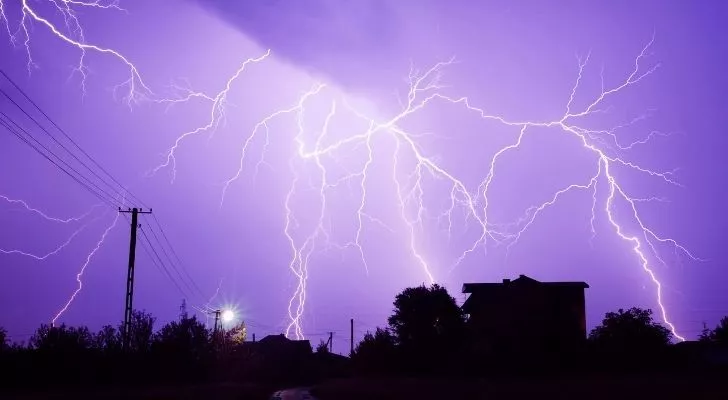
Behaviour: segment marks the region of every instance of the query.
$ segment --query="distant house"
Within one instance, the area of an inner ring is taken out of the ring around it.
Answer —
[[[505,279],[499,283],[465,283],[462,290],[468,296],[462,308],[467,317],[473,344],[483,350],[506,350],[520,349],[528,351],[542,349],[561,349],[582,343],[586,337],[585,296],[584,290],[590,286],[583,282],[541,282],[521,274],[516,280]]]
[[[278,361],[282,360],[303,359],[312,354],[312,346],[308,340],[292,340],[287,338],[282,334],[277,335],[269,335],[254,344],[256,351],[268,358]]]
[[[258,341],[245,341],[236,350],[234,359],[229,362],[237,370],[230,372],[233,367],[227,366],[225,371],[221,371],[224,376],[236,379],[243,375],[246,379],[278,379],[282,377],[301,377],[308,373],[307,369],[313,353],[309,340],[291,340],[282,334],[267,336]]]

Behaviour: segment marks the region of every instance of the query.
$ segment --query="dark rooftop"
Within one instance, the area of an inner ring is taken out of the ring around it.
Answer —
[[[462,293],[471,293],[488,288],[499,287],[503,287],[511,285],[532,284],[545,285],[551,287],[572,287],[585,289],[590,287],[586,282],[544,282],[538,281],[525,275],[519,275],[519,278],[512,280],[504,278],[502,282],[482,283],[467,283],[463,284]]]

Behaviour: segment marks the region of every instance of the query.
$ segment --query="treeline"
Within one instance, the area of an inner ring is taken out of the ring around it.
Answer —
[[[678,372],[676,371],[702,373],[719,369],[719,364],[728,365],[728,358],[720,359],[721,354],[728,356],[728,317],[723,319],[715,329],[705,329],[698,343],[677,343],[670,330],[653,320],[652,311],[636,308],[607,313],[601,323],[590,332],[584,340],[566,347],[562,344],[549,347],[536,342],[510,341],[482,344],[469,328],[466,317],[452,296],[441,286],[407,288],[395,298],[393,314],[388,318],[388,325],[368,334],[356,348],[352,358],[355,373],[361,375],[385,375],[477,377],[502,375],[603,374]],[[537,325],[531,337],[539,337]]]
[[[728,365],[728,318],[724,318],[716,328],[704,330],[698,342],[677,344],[669,330],[653,320],[652,311],[636,308],[607,313],[601,323],[582,341],[568,348],[559,347],[543,348],[528,342],[490,343],[484,348],[469,328],[467,319],[453,297],[441,286],[407,288],[395,297],[393,314],[388,318],[387,325],[365,335],[349,359],[328,353],[326,343],[321,343],[313,354],[310,347],[281,339],[257,342],[257,346],[246,341],[245,325],[240,325],[214,334],[193,316],[183,316],[155,330],[155,317],[143,311],[133,311],[127,350],[122,349],[121,327],[105,326],[96,333],[84,327],[42,325],[26,343],[9,343],[6,332],[0,328],[0,386],[37,389],[54,386],[121,386],[213,382],[251,382],[278,387],[309,384],[331,377],[362,376],[454,377],[459,378],[529,375],[624,373],[628,372],[695,371],[701,373],[720,370],[716,364]],[[538,327],[534,327],[534,337],[538,336]]]
[[[122,344],[122,327],[104,326],[97,332],[92,332],[86,327],[55,326],[43,325],[31,336],[27,343],[9,343],[5,329],[0,329],[0,385],[7,387],[31,387],[35,389],[47,387],[86,385],[127,385],[166,382],[181,382],[190,383],[207,381],[222,350],[230,351],[245,340],[245,328],[243,324],[220,332],[216,335],[194,316],[182,315],[179,320],[170,322],[155,331],[155,318],[150,314],[136,309],[132,314],[129,332],[128,348],[124,350]]]

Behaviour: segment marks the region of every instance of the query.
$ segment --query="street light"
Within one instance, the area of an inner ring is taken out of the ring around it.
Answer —
[[[235,314],[233,310],[229,309],[225,310],[224,310],[221,317],[222,317],[222,321],[225,323],[231,323],[235,318]]]

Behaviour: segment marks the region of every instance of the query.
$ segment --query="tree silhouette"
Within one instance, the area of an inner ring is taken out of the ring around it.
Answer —
[[[49,325],[43,324],[37,330],[30,340],[31,347],[40,351],[47,352],[58,352],[69,353],[78,352],[90,349],[93,343],[93,337],[87,327],[69,327],[64,324],[54,327]]]
[[[712,340],[712,330],[710,330],[704,323],[704,326],[700,333],[698,337],[699,342],[711,342]]]
[[[459,339],[464,329],[465,320],[461,309],[457,304],[454,298],[450,296],[444,287],[434,284],[430,287],[421,286],[406,289],[396,296],[394,303],[394,313],[388,320],[390,328],[398,343],[404,346],[421,347],[428,347],[434,343]]]
[[[224,340],[226,345],[230,345],[235,346],[242,344],[247,338],[247,329],[245,324],[242,320],[238,325],[236,325],[231,328],[224,331]]]
[[[362,340],[355,348],[352,358],[359,370],[363,372],[369,372],[386,373],[391,371],[397,369],[397,352],[396,339],[389,330],[385,329],[377,328],[375,333],[367,332]]]
[[[320,343],[316,346],[316,353],[322,354],[326,354],[329,353],[329,346],[327,341],[321,340],[320,339]]]
[[[414,373],[431,373],[437,370],[444,371],[448,369],[457,356],[463,343],[465,328],[465,321],[463,313],[453,297],[449,295],[444,287],[434,284],[430,287],[422,286],[405,289],[395,297],[393,314],[388,319],[390,330],[396,340],[398,348],[397,352],[401,357],[404,369]]]
[[[150,314],[142,310],[132,310],[131,321],[129,332],[129,351],[142,353],[150,350],[154,336],[154,324],[157,319]],[[120,326],[119,330],[123,332],[123,326]]]
[[[723,317],[716,328],[712,331],[712,335],[713,341],[723,344],[728,344],[728,317]]]
[[[9,346],[8,343],[8,339],[7,332],[4,328],[0,327],[0,351],[2,351],[7,350]]]
[[[617,312],[608,312],[600,325],[594,328],[589,335],[589,340],[598,347],[615,351],[640,352],[645,352],[663,348],[670,343],[672,336],[671,332],[663,326],[653,321],[651,310],[634,307],[626,311],[620,308]]]
[[[356,357],[362,357],[372,355],[382,355],[391,354],[394,350],[396,346],[396,340],[389,330],[380,328],[376,328],[375,333],[367,332],[362,340],[355,349],[354,353]]]
[[[202,322],[198,321],[196,316],[183,318],[178,321],[173,321],[162,327],[159,332],[155,335],[155,341],[154,346],[155,350],[167,356],[198,358],[208,353],[211,348],[211,340],[210,333]]]
[[[111,325],[104,325],[94,336],[94,347],[100,351],[111,353],[120,351],[122,346],[121,333]]]
[[[728,316],[722,318],[718,324],[715,329],[711,330],[706,327],[702,332],[700,336],[700,340],[706,342],[710,342],[722,344],[728,344]]]

